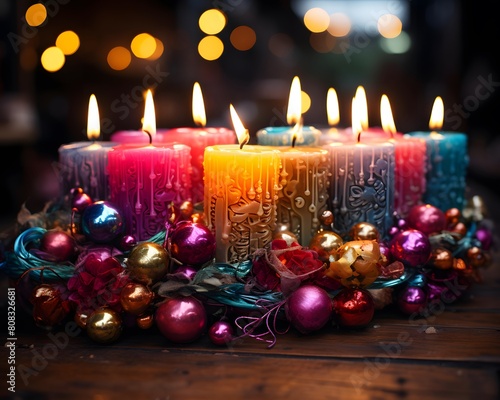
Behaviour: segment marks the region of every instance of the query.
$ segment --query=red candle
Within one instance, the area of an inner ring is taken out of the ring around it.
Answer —
[[[120,208],[125,219],[127,232],[132,235],[138,240],[147,240],[164,229],[171,202],[178,206],[184,201],[191,201],[191,177],[190,148],[184,144],[162,143],[153,144],[153,138],[156,132],[154,108],[151,91],[147,92],[143,127],[144,135],[150,137],[149,144],[124,144],[113,148],[109,153],[109,175],[111,195],[110,200]]]
[[[203,166],[205,147],[223,144],[235,144],[237,139],[233,130],[223,127],[206,127],[206,118],[203,98],[200,86],[196,81],[193,88],[192,108],[194,122],[200,127],[183,127],[166,130],[159,132],[162,136],[162,140],[170,142],[182,143],[188,145],[191,149],[191,155],[192,173],[191,177],[192,185],[193,202],[197,203],[203,201],[204,197],[204,170]]]

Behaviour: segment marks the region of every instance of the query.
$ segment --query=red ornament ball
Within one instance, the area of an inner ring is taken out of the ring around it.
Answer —
[[[313,285],[305,285],[300,287],[289,296],[285,304],[285,309],[286,317],[297,330],[305,334],[321,329],[331,319],[332,311],[332,302],[327,292],[323,289]]]
[[[367,290],[358,288],[345,288],[334,297],[333,302],[333,312],[335,320],[341,327],[354,328],[358,328],[367,326],[373,318],[375,307],[373,298]]]
[[[49,230],[41,236],[39,250],[44,253],[36,253],[42,258],[49,261],[60,262],[69,261],[73,259],[77,252],[77,248],[75,239],[64,231],[58,230]]]
[[[440,232],[446,228],[447,221],[445,213],[435,206],[428,204],[423,205],[416,205],[411,208],[407,217],[407,222],[410,228],[416,229],[428,235],[434,233]]]
[[[428,236],[421,231],[414,229],[408,229],[410,230],[402,231],[395,235],[391,241],[390,248],[391,253],[394,259],[401,262],[406,265],[412,267],[417,267],[426,263],[430,259],[431,253],[431,245]]]
[[[169,248],[171,256],[183,264],[199,267],[213,259],[215,256],[216,244],[215,237],[211,231],[204,225],[188,221],[181,221],[176,224],[169,238]]]
[[[225,321],[216,321],[210,328],[208,334],[210,339],[213,344],[221,346],[227,344],[232,341],[234,333],[234,329],[230,323]]]
[[[188,343],[194,341],[200,337],[206,328],[207,322],[207,317],[205,309],[202,303],[197,299],[191,296],[174,298],[170,299],[160,305],[157,310],[155,316],[156,323],[160,331],[166,338],[175,343]]]

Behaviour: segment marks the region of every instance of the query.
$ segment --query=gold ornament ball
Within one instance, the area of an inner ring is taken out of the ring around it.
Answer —
[[[349,235],[352,241],[365,240],[370,240],[379,241],[380,237],[378,229],[372,224],[367,222],[359,222],[352,227],[349,233]]]
[[[319,220],[321,224],[326,226],[330,226],[333,224],[334,220],[334,214],[329,210],[325,210],[321,215],[319,218]]]
[[[293,232],[289,231],[285,225],[280,225],[277,230],[273,233],[273,240],[278,239],[285,240],[288,246],[290,246],[294,243],[299,243],[299,241],[297,237]]]
[[[191,214],[190,219],[193,223],[197,223],[202,224],[206,226],[205,220],[205,216],[203,212],[198,212]]]
[[[83,329],[86,329],[87,322],[88,320],[88,316],[87,314],[83,312],[77,311],[74,316],[74,320],[79,327]]]
[[[169,269],[170,258],[166,249],[156,243],[150,242],[144,242],[134,247],[125,263],[129,274],[130,278],[134,280],[148,285],[156,282],[165,276]]]
[[[328,263],[333,260],[329,260],[331,255],[334,259],[337,251],[343,244],[343,239],[337,234],[331,231],[321,231],[314,235],[309,244],[309,248],[317,252],[320,259],[324,262]]]
[[[466,235],[467,231],[467,229],[466,225],[462,222],[458,222],[457,224],[450,229],[450,231],[456,234],[461,238],[462,238]]]
[[[190,201],[184,201],[180,206],[179,208],[182,219],[186,220],[190,219],[190,218],[194,211],[194,207],[192,202]]]
[[[457,208],[449,208],[445,213],[446,220],[447,222],[447,226],[454,226],[459,222],[461,217],[461,213],[459,209]]]
[[[476,268],[484,266],[487,262],[487,258],[485,254],[481,248],[475,246],[470,248],[467,251],[467,257],[471,266],[474,268]]]
[[[153,293],[147,286],[140,283],[131,282],[124,286],[120,294],[120,301],[122,306],[124,310],[134,315],[141,315],[147,309],[154,297]]]
[[[437,248],[432,251],[431,257],[430,261],[435,268],[444,270],[452,268],[454,263],[454,258],[452,254],[449,250],[442,248]]]
[[[96,342],[104,344],[112,343],[120,337],[122,330],[122,320],[118,313],[110,309],[100,309],[93,312],[87,319],[86,330],[89,337]]]

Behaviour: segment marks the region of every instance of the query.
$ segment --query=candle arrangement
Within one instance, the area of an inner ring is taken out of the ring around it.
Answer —
[[[252,338],[273,347],[280,332],[277,325],[286,323],[306,336],[331,325],[341,328],[362,328],[370,323],[378,311],[390,306],[412,319],[423,315],[446,297],[446,305],[462,297],[469,287],[480,280],[480,269],[489,265],[492,233],[481,198],[475,196],[464,205],[464,172],[467,164],[466,143],[462,134],[413,133],[407,136],[397,133],[391,112],[382,113],[383,129],[370,129],[364,119],[367,114],[362,104],[363,90],[352,101],[352,139],[327,141],[320,146],[298,140],[305,131],[299,106],[289,120],[291,127],[284,128],[279,147],[268,143],[248,146],[249,134],[231,105],[230,111],[239,145],[203,142],[203,159],[186,144],[154,141],[156,126],[151,92],[147,93],[142,134],[148,140],[114,145],[91,179],[68,180],[63,208],[42,214],[38,226],[23,227],[0,264],[0,268],[25,289],[21,295],[32,304],[32,315],[37,325],[45,329],[58,329],[68,319],[74,320],[97,343],[117,342],[125,326],[132,324],[147,330],[155,324],[168,341],[175,343],[190,343],[207,334],[214,346],[227,345],[237,339]],[[196,162],[203,172],[203,213],[193,202],[191,170]],[[67,150],[78,149],[84,144],[73,144],[61,149],[60,161],[68,170],[83,169],[81,159]],[[383,108],[388,108],[388,98],[382,98]],[[88,154],[98,147],[89,144]],[[438,188],[448,193],[439,197]],[[225,135],[218,130],[217,141]]]

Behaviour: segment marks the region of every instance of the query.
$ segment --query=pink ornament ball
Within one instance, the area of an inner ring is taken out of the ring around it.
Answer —
[[[446,216],[444,212],[435,206],[428,204],[423,205],[416,205],[411,208],[407,217],[407,222],[410,228],[416,229],[428,235],[434,233],[440,232],[446,228]]]
[[[475,235],[477,239],[481,242],[481,248],[486,251],[490,249],[493,241],[492,234],[488,229],[484,228],[480,228],[476,231]]]
[[[172,298],[161,304],[156,311],[155,318],[156,323],[161,333],[169,340],[175,343],[187,343],[195,341],[202,335],[206,328],[207,324],[207,317],[205,309],[202,303],[197,299],[191,296],[183,297]]]
[[[216,321],[210,328],[208,334],[210,339],[212,343],[219,346],[226,345],[233,340],[234,330],[230,323],[225,321]]]
[[[199,267],[215,258],[216,243],[214,235],[205,225],[188,221],[181,221],[176,224],[173,231],[170,236],[169,241],[169,249],[171,256],[183,264]]]
[[[405,231],[400,232],[394,236],[390,243],[390,250],[394,259],[401,262],[406,265],[412,267],[417,267],[425,264],[429,259],[431,255],[431,245],[427,235],[420,231],[414,229],[410,229]]]
[[[413,287],[409,286],[404,288],[398,293],[397,298],[397,305],[400,311],[405,314],[408,315],[419,313],[426,307],[427,303],[427,294],[425,290],[421,287]]]
[[[327,292],[323,289],[319,287],[311,285],[305,285],[300,287],[289,296],[285,304],[285,309],[286,317],[299,332],[306,334],[320,329],[325,326],[327,322],[331,319],[332,311],[332,302]]]
[[[75,239],[64,231],[53,229],[55,230],[49,230],[41,236],[39,250],[43,253],[37,253],[42,259],[57,262],[71,261],[75,256],[77,252],[77,248]]]

